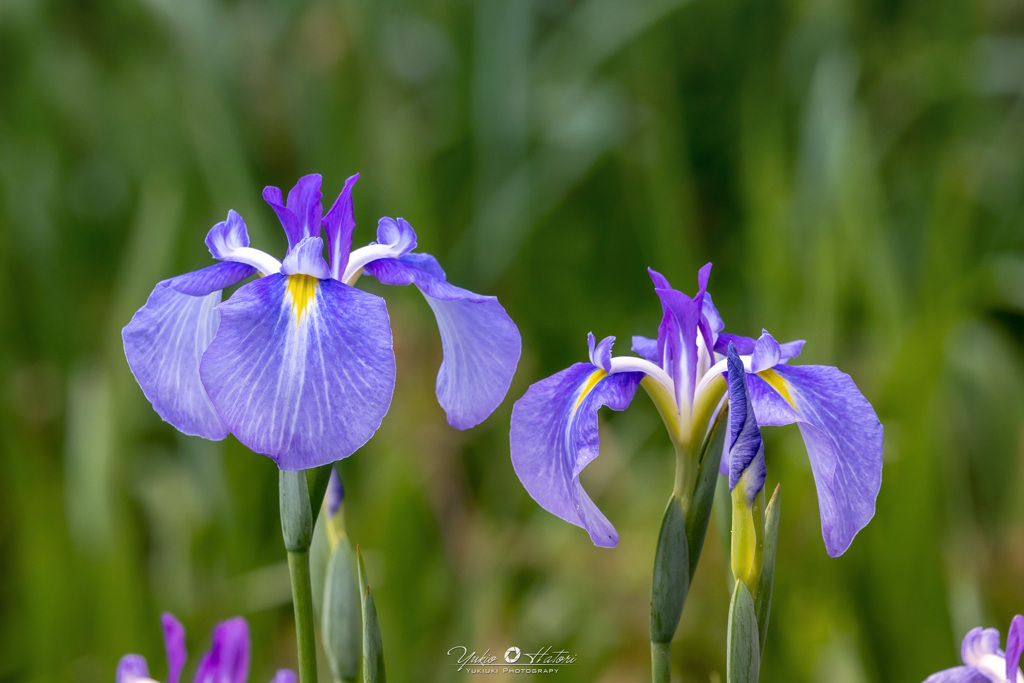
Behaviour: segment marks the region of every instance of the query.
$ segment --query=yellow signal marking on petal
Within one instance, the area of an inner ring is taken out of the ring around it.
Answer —
[[[294,274],[288,276],[287,291],[291,298],[292,309],[295,313],[297,326],[301,321],[302,317],[311,303],[314,301],[318,285],[318,280],[313,276],[302,274]]]
[[[785,379],[772,369],[768,369],[757,373],[764,380],[782,396],[793,409],[800,412],[793,398],[788,384]]]
[[[601,368],[594,371],[589,377],[581,389],[573,408],[573,415],[588,394],[595,388],[598,383],[609,374]]]

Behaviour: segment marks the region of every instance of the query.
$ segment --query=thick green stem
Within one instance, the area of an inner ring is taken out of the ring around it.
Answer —
[[[671,677],[670,658],[671,642],[665,643],[651,642],[652,671],[652,683],[670,683]]]
[[[288,561],[291,581],[298,648],[299,683],[317,683],[316,650],[308,550],[300,551],[289,550]]]

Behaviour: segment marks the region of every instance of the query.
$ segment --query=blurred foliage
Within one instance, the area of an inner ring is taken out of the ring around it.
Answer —
[[[380,615],[389,673],[395,681],[463,681],[444,653],[455,644],[500,654],[507,646],[567,648],[580,658],[557,675],[561,681],[643,681],[647,676],[650,565],[661,511],[671,487],[672,453],[654,410],[642,395],[627,413],[606,416],[601,458],[584,473],[589,491],[621,532],[619,548],[604,550],[530,501],[509,466],[507,428],[511,404],[531,383],[584,357],[587,335],[653,335],[660,310],[644,268],[651,265],[691,293],[699,265],[714,260],[711,290],[731,332],[808,340],[804,362],[837,365],[853,376],[886,425],[886,462],[876,518],[840,560],[825,556],[813,482],[796,429],[766,431],[770,488],[784,482],[774,607],[762,675],[765,681],[915,681],[958,661],[959,639],[972,625],[1005,626],[1024,606],[1024,80],[1024,7],[1013,0],[894,1],[720,0],[289,0],[0,0],[0,597],[0,681],[110,681],[121,653],[144,652],[158,677],[164,672],[157,614],[172,609],[187,625],[193,665],[215,621],[242,613],[253,624],[255,682],[295,659],[273,463],[239,446],[180,436],[153,413],[127,370],[118,333],[158,280],[207,264],[204,233],[232,207],[246,218],[254,244],[281,254],[285,241],[259,194],[263,184],[289,187],[302,173],[322,172],[329,201],[356,170],[357,244],[369,241],[379,215],[405,216],[458,285],[499,296],[524,335],[524,355],[508,400],[483,426],[462,434],[449,428],[432,394],[441,349],[430,313],[414,291],[387,290],[400,369],[394,404],[375,440],[341,464],[351,536],[362,546]],[[679,681],[708,681],[723,673],[728,592],[725,542],[712,532],[673,651]]]

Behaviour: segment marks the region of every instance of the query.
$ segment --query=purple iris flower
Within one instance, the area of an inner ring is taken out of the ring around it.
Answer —
[[[802,350],[803,340],[780,344],[765,331],[758,340],[723,333],[724,324],[707,291],[711,263],[699,270],[697,295],[692,298],[672,288],[662,274],[649,270],[664,311],[657,338],[633,337],[632,350],[640,356],[612,357],[613,336],[595,344],[593,334],[589,335],[590,362],[576,364],[531,386],[513,408],[510,440],[513,465],[525,488],[542,507],[571,523],[586,529],[597,546],[614,547],[619,539],[615,529],[583,490],[579,478],[582,469],[599,454],[597,411],[603,405],[618,411],[627,408],[641,382],[660,412],[676,448],[691,453],[702,445],[726,395],[727,348],[732,342],[743,365],[757,426],[800,425],[817,487],[823,535],[830,556],[842,555],[856,534],[872,518],[881,481],[882,427],[875,413],[849,376],[830,366],[786,366]],[[722,459],[722,474],[730,474],[731,464],[728,451]]]
[[[160,282],[123,331],[125,353],[132,372],[157,413],[181,432],[219,441],[231,433],[253,451],[270,456],[282,470],[307,469],[348,457],[374,435],[389,407],[395,383],[395,364],[389,316],[383,299],[352,286],[364,272],[389,285],[417,285],[438,320],[444,356],[437,379],[436,393],[451,425],[464,430],[482,422],[504,398],[520,357],[520,332],[495,297],[482,296],[451,285],[433,255],[415,252],[416,233],[404,219],[381,218],[375,243],[355,250],[350,249],[355,223],[350,192],[359,175],[350,176],[332,208],[323,215],[320,175],[301,177],[284,202],[280,189],[267,187],[263,194],[284,227],[289,247],[283,262],[250,246],[245,223],[235,211],[211,229],[205,242],[219,263]],[[258,278],[240,287],[222,304],[222,291],[258,274]],[[324,237],[328,246],[329,262],[323,258]]]
[[[193,679],[194,683],[244,683],[248,680],[251,648],[248,624],[242,617],[236,617],[220,623],[214,629],[211,649],[203,655]],[[172,614],[164,613],[161,618],[168,668],[168,673],[165,683],[178,683],[187,658],[184,628]],[[130,654],[123,656],[119,662],[116,674],[116,683],[159,683],[150,677],[146,659],[140,655]],[[283,669],[278,671],[270,683],[298,683],[294,672]]]
[[[1024,650],[1024,616],[1016,615],[1012,620],[1007,640],[1005,652],[999,648],[1000,636],[998,629],[973,628],[964,638],[962,642],[961,653],[964,666],[948,669],[929,676],[924,683],[1024,683],[1024,676],[1019,667],[1021,655]]]

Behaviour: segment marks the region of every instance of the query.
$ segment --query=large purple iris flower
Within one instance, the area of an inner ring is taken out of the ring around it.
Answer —
[[[194,683],[246,683],[249,673],[251,644],[248,625],[244,618],[236,617],[220,623],[214,629],[211,649],[202,656],[193,679]],[[187,658],[184,628],[172,614],[164,613],[161,618],[167,660],[168,674],[164,683],[178,683]],[[116,683],[159,683],[150,677],[147,661],[142,655],[129,654],[122,657],[117,667]],[[297,678],[294,672],[284,669],[278,671],[270,683],[297,683]]]
[[[513,466],[528,492],[544,509],[587,530],[596,546],[614,547],[619,539],[616,530],[583,490],[579,479],[582,469],[599,454],[597,411],[602,405],[620,411],[628,406],[641,383],[656,404],[677,449],[692,453],[704,443],[713,417],[726,401],[727,347],[732,342],[743,365],[756,423],[762,427],[797,423],[804,438],[817,487],[823,536],[829,555],[842,555],[856,534],[873,516],[881,479],[882,427],[875,413],[849,376],[830,366],[787,366],[801,351],[804,341],[779,344],[765,331],[758,340],[723,333],[724,324],[707,291],[711,263],[698,272],[698,293],[692,298],[672,288],[662,274],[649,270],[664,311],[657,338],[634,337],[632,348],[637,356],[612,357],[613,336],[596,343],[589,335],[590,358],[531,386],[513,409],[510,440]],[[722,474],[730,474],[729,452],[722,459]]]
[[[262,195],[278,216],[288,238],[288,250],[283,262],[250,246],[245,223],[235,211],[211,229],[205,242],[219,263],[160,282],[123,331],[124,348],[130,368],[159,416],[184,433],[219,440],[231,433],[252,450],[272,457],[281,469],[299,471],[350,456],[374,434],[389,407],[396,378],[389,316],[383,299],[352,286],[364,272],[389,285],[417,285],[437,319],[444,354],[435,391],[451,425],[463,430],[482,422],[504,399],[520,355],[520,333],[495,297],[482,296],[449,284],[434,256],[415,252],[416,233],[404,219],[381,218],[374,244],[351,250],[354,221],[351,192],[358,175],[349,178],[333,207],[323,215],[320,175],[301,177],[284,202],[281,191],[269,186]],[[221,304],[222,291],[255,275],[261,276],[239,288]],[[329,251],[329,262],[323,258],[324,237]]]
[[[1007,638],[1005,653],[1000,647],[1000,635],[997,629],[973,628],[964,638],[962,642],[961,653],[964,666],[948,669],[929,676],[924,683],[1024,683],[1024,676],[1019,667],[1021,655],[1024,650],[1024,616],[1018,615],[1013,618]]]

